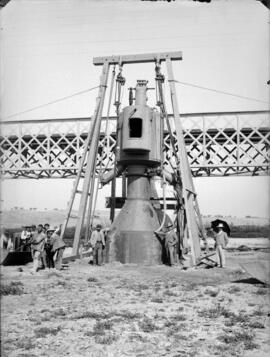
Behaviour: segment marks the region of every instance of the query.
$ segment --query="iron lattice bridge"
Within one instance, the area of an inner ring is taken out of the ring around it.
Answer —
[[[186,147],[189,161],[193,176],[261,175],[269,174],[269,149],[270,145],[269,130],[269,111],[253,111],[251,112],[232,112],[210,113],[182,114],[181,119],[183,124]],[[1,123],[0,148],[2,177],[7,178],[70,178],[76,175],[86,138],[91,124],[89,118],[73,118],[69,119],[35,120],[27,121],[6,121]],[[97,158],[96,172],[105,171],[113,168],[114,157],[116,117],[109,117],[107,129],[105,134],[106,121],[104,117],[102,123]],[[164,164],[169,171],[176,165],[168,131],[164,133]]]

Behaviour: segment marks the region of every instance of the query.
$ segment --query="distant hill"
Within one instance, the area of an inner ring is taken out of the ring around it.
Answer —
[[[64,210],[45,210],[41,211],[35,210],[18,209],[14,210],[5,210],[1,212],[0,218],[0,222],[4,227],[9,228],[20,228],[24,225],[41,224],[49,223],[53,227],[62,223],[63,223],[65,217],[66,211]],[[222,215],[212,216],[203,216],[203,221],[206,226],[209,225],[212,220],[219,218],[228,222],[228,224],[235,226],[262,226],[269,225],[269,218],[255,217],[248,216],[244,217],[220,216]],[[104,210],[97,210],[95,213],[95,218],[105,225],[109,225],[109,209]],[[74,212],[75,215],[78,212]]]
[[[2,211],[0,217],[0,224],[6,228],[20,228],[26,225],[35,225],[49,223],[51,227],[57,226],[63,223],[65,218],[66,210],[48,210],[40,211],[32,210],[19,209],[15,210],[8,210]],[[109,224],[109,212],[103,211],[96,211],[95,216],[95,221],[98,221],[104,225]],[[78,212],[73,212],[74,215]],[[71,223],[72,226],[72,220]]]

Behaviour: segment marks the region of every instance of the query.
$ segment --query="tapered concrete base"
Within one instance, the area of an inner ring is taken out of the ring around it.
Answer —
[[[153,232],[159,228],[159,221],[156,213],[149,200],[136,199],[128,199],[112,225],[111,229],[108,234],[107,243],[107,262],[114,262],[118,261],[122,263],[146,264],[148,265],[161,264],[162,252],[162,247],[160,242]]]

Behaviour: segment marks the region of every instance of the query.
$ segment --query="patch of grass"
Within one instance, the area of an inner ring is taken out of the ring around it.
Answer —
[[[179,341],[186,341],[190,339],[190,336],[187,336],[180,333],[177,333],[173,334],[173,336],[174,340]]]
[[[94,326],[93,330],[94,334],[103,334],[104,332],[104,330],[111,330],[111,329],[113,325],[113,323],[111,321],[107,320],[103,321],[97,321],[95,325]]]
[[[163,294],[168,296],[172,296],[176,297],[178,295],[176,293],[171,291],[168,289],[166,289],[163,293]]]
[[[128,337],[128,338],[130,342],[146,342],[147,339],[140,334],[135,332],[134,333],[130,333]]]
[[[59,280],[56,282],[57,286],[61,286],[66,287],[68,284],[67,285],[66,281],[62,280]]]
[[[175,327],[177,326],[177,321],[173,320],[167,320],[164,325],[164,326],[168,328]]]
[[[233,286],[229,288],[228,291],[230,294],[237,293],[241,291],[241,288],[238,286]]]
[[[112,321],[107,320],[105,321],[97,321],[93,328],[93,331],[88,331],[84,334],[85,336],[94,337],[96,343],[101,344],[106,344],[110,345],[111,344],[115,341],[117,340],[117,336],[111,332],[113,325]]]
[[[173,315],[171,318],[172,320],[177,321],[186,321],[187,319],[187,317],[183,314],[175,314],[177,315]]]
[[[33,340],[33,338],[29,337],[25,337],[18,340],[14,341],[14,347],[18,349],[29,350],[35,348],[35,344]]]
[[[184,308],[183,306],[179,306],[177,309],[177,311],[181,312],[182,310],[183,312]]]
[[[163,303],[163,299],[159,297],[154,297],[149,301],[156,303]]]
[[[55,328],[51,327],[41,327],[41,328],[34,330],[34,331],[36,338],[43,338],[47,336],[47,335],[51,335],[55,336],[61,329],[60,327]]]
[[[251,315],[252,316],[263,316],[264,314],[263,310],[260,308],[255,310],[254,310]]]
[[[14,281],[12,281],[8,284],[1,284],[0,289],[0,294],[1,296],[8,295],[20,295],[24,293],[23,287],[23,283]]]
[[[149,285],[145,284],[135,284],[133,285],[129,285],[129,290],[133,290],[137,292],[142,292],[143,290],[147,290],[149,289]]]
[[[226,344],[232,346],[230,347],[235,346],[239,344],[243,344],[245,350],[250,350],[254,349],[258,347],[258,345],[254,343],[254,337],[255,337],[253,333],[247,330],[239,330],[237,331],[233,331],[232,333],[228,333],[226,332],[218,337],[217,339],[222,342]]]
[[[140,327],[142,331],[148,333],[153,331],[157,329],[156,325],[153,322],[150,318],[146,317],[145,316],[143,320],[139,322],[139,327]]]
[[[142,315],[139,313],[133,312],[126,310],[122,310],[124,311],[116,312],[116,316],[122,317],[123,319],[130,320],[137,319],[141,318]]]
[[[71,318],[72,320],[85,319],[94,319],[99,320],[110,319],[115,317],[119,317],[123,319],[128,320],[138,319],[142,317],[140,313],[128,311],[129,310],[124,310],[120,311],[113,311],[108,313],[104,312],[88,311],[83,312],[72,317]]]
[[[240,311],[239,315],[232,312],[231,311],[227,317],[230,319],[225,322],[225,326],[230,327],[231,327],[237,324],[241,324],[246,325],[248,324],[250,320],[250,316],[245,313]]]
[[[94,277],[90,277],[86,280],[89,282],[95,283],[99,282],[97,278]]]
[[[182,289],[185,291],[191,291],[196,289],[196,285],[193,283],[189,283],[188,285],[184,285]]]
[[[85,311],[72,317],[71,318],[72,320],[83,319],[107,319],[113,316],[111,313],[100,312],[90,311]]]
[[[113,334],[109,334],[107,335],[103,335],[105,336],[99,335],[95,336],[95,342],[99,344],[110,345],[119,338],[115,335]]]
[[[51,311],[51,317],[57,317],[66,316],[66,313],[63,308],[59,308],[59,309]]]
[[[256,294],[259,295],[267,295],[268,294],[268,290],[265,288],[263,288],[261,287],[257,289]]]
[[[219,304],[216,305],[216,306],[198,311],[198,315],[201,317],[210,318],[217,318],[221,316],[228,317],[230,317],[232,313],[223,306]]]
[[[260,321],[250,321],[248,325],[250,328],[260,329],[264,329],[265,327],[264,323],[263,323]]]
[[[216,290],[210,289],[206,289],[204,292],[205,294],[211,296],[211,297],[215,297],[219,294],[219,290],[217,288]]]

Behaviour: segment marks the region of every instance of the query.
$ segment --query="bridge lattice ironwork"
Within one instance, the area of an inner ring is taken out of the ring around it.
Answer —
[[[269,152],[270,144],[269,111],[254,111],[252,112],[233,112],[182,114],[181,118],[184,129],[184,134],[188,157],[193,176],[261,175],[269,174]],[[19,121],[14,122],[8,121],[1,123],[0,144],[1,166],[2,177],[7,178],[70,178],[76,175],[80,159],[82,155],[84,143],[91,124],[90,118],[73,118],[71,119],[62,119]],[[116,117],[110,117],[108,123],[108,130],[105,134],[105,118],[102,123],[97,158],[97,173],[113,168],[114,156]],[[164,163],[168,170],[176,164],[168,132],[164,133]]]

